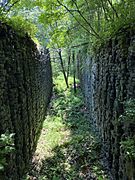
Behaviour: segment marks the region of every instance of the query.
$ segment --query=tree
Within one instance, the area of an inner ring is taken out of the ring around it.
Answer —
[[[14,20],[9,24],[16,24],[16,26],[21,27],[21,24],[23,24],[21,31],[24,27],[25,32],[30,32],[29,35],[31,35],[35,33],[35,37],[37,37],[41,44],[53,49],[57,49],[58,55],[61,63],[61,68],[67,84],[68,85],[69,68],[71,65],[71,57],[69,51],[74,47],[77,49],[81,50],[84,44],[88,44],[84,47],[88,47],[98,46],[109,38],[113,34],[121,28],[126,25],[135,21],[135,12],[134,14],[135,5],[134,0],[78,0],[30,0],[32,1],[24,0],[9,0],[3,5],[1,5],[0,11],[4,16]],[[66,58],[67,56],[67,63],[65,63],[64,65],[63,56],[67,52]],[[38,30],[38,32],[34,31],[34,33],[32,33],[33,28],[32,23]],[[28,27],[28,19],[32,25]],[[23,18],[21,21],[17,21],[18,15],[20,19]],[[65,64],[68,65],[65,67]]]

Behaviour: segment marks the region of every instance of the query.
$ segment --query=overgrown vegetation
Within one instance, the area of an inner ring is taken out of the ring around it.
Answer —
[[[124,103],[124,113],[121,117],[120,115],[120,119],[123,123],[127,123],[125,122],[130,123],[135,123],[135,100],[133,99],[131,99],[127,101]]]
[[[51,49],[51,55],[54,54],[55,60],[59,59],[61,64],[60,70],[63,74],[67,87],[69,86],[68,82],[68,78],[71,65],[72,65],[72,74],[75,78],[76,69],[75,66],[79,58],[78,55],[80,53],[85,52],[91,55],[96,52],[96,50],[110,38],[114,36],[118,31],[124,27],[130,26],[134,27],[135,21],[135,15],[134,11],[135,7],[135,1],[133,0],[71,0],[30,0],[32,1],[24,0],[7,0],[0,4],[0,12],[1,18],[16,29],[23,37],[26,33],[30,35],[36,43],[39,43]]]
[[[0,4],[0,10],[1,20],[12,26],[15,29],[22,35],[28,34],[32,37],[37,38],[42,45],[50,48],[52,61],[56,64],[55,77],[55,92],[54,97],[50,111],[44,124],[43,130],[37,151],[38,155],[34,157],[39,159],[38,170],[33,171],[31,175],[40,177],[40,179],[86,179],[90,178],[105,179],[104,173],[102,171],[99,164],[99,156],[100,144],[96,138],[90,133],[91,128],[87,120],[87,113],[80,94],[77,89],[76,83],[77,69],[77,63],[81,58],[78,56],[83,52],[91,54],[94,49],[104,43],[118,32],[118,30],[130,24],[134,27],[135,21],[135,15],[134,11],[135,7],[135,0],[30,0],[7,0]],[[130,157],[134,157],[134,140],[129,137],[121,142],[121,146],[124,150],[126,155]],[[123,121],[134,121],[134,110],[129,109],[123,116]],[[60,75],[56,78],[57,74],[56,71],[58,71]],[[71,82],[70,74],[74,77]],[[74,87],[74,91],[77,94],[73,93],[72,84]],[[61,75],[61,71],[63,73],[63,77]],[[65,83],[63,79],[64,76],[65,80]]]
[[[128,24],[135,24],[135,15],[134,11],[135,7],[135,3],[134,0],[90,0],[92,1],[84,0],[33,0],[29,1],[25,0],[7,0],[0,4],[0,13],[3,17],[12,19],[14,17],[23,17],[27,25],[28,20],[38,27],[38,31],[39,31],[37,35],[41,43],[48,45],[52,48],[69,48],[78,44],[82,44],[87,42],[91,47],[93,43],[99,44],[105,41],[109,38],[111,34],[115,34],[119,29]],[[19,29],[20,25],[19,22],[15,21]],[[45,39],[47,38],[45,42],[43,39],[43,34]],[[29,32],[29,28],[27,26],[27,31]]]
[[[121,141],[121,147],[124,151],[124,154],[126,159],[135,160],[135,139],[131,138],[127,138],[126,140]]]
[[[49,179],[58,180],[64,179],[68,180],[73,179],[81,180],[92,179],[103,180],[107,179],[102,169],[99,161],[100,147],[100,143],[98,139],[93,135],[91,129],[90,124],[87,119],[87,111],[85,105],[84,105],[82,96],[79,88],[75,96],[71,85],[70,89],[66,89],[66,84],[63,83],[63,76],[61,75],[54,80],[55,86],[54,94],[47,118],[44,123],[42,133],[38,144],[36,153],[34,157],[34,167],[31,172],[27,178],[29,179],[33,177],[33,176],[40,180],[45,179],[51,180]],[[69,78],[70,85],[73,83],[73,78]]]
[[[133,99],[129,99],[131,100],[126,101],[124,105],[125,106],[125,110],[124,114],[120,116],[120,121],[123,125],[124,123],[125,128],[129,128],[130,126],[134,127],[135,125],[135,100]],[[135,136],[129,136],[131,135],[127,136],[121,141],[121,147],[124,152],[125,158],[131,160],[135,160]],[[132,135],[132,132],[131,133]]]
[[[35,41],[37,42],[36,36],[37,30],[37,26],[33,23],[32,19],[27,17],[20,14],[20,11],[23,12],[23,7],[28,5],[30,9],[31,8],[34,7],[29,5],[32,3],[26,3],[25,0],[20,0],[22,1],[16,0],[8,0],[6,1],[1,1],[0,4],[0,22],[5,23],[10,26],[21,36],[25,36],[27,34]],[[22,8],[20,10],[19,6],[20,7]],[[23,4],[23,6],[22,7],[21,5]],[[26,12],[25,13],[26,15]]]
[[[12,134],[9,134],[7,131],[5,134],[1,134],[0,139],[0,171],[3,171],[5,167],[7,164],[7,154],[8,156],[15,150],[14,145],[14,136],[13,132]]]

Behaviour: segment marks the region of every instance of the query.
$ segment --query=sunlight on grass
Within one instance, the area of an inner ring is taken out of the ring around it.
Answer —
[[[92,133],[90,124],[87,118],[87,112],[86,108],[84,104],[82,95],[79,89],[75,95],[72,88],[72,78],[70,78],[71,86],[68,90],[63,82],[63,77],[59,76],[55,81],[54,93],[50,107],[45,121],[43,125],[42,133],[38,142],[37,149],[34,158],[38,161],[36,167],[35,166],[36,171],[31,172],[33,176],[40,180],[46,179],[47,180],[62,180],[64,179],[69,180],[73,180],[75,179],[80,180],[84,180],[88,178],[92,179],[103,180],[107,179],[103,172],[99,161],[100,147],[100,143],[97,139]]]
[[[53,148],[54,148],[59,145],[60,145],[66,141],[67,139],[67,142],[70,136],[70,129],[66,129],[65,125],[60,117],[48,115],[43,125],[42,133],[39,140],[39,143],[37,147],[36,153],[42,156],[39,158],[43,159],[51,156],[55,153],[53,153]],[[41,152],[42,149],[42,154]]]

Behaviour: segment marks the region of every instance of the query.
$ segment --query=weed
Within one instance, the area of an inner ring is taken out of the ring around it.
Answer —
[[[14,149],[14,142],[13,138],[14,136],[13,132],[12,134],[9,134],[7,131],[5,134],[1,134],[0,139],[0,171],[3,171],[4,169],[7,164],[6,160],[6,156],[14,151],[15,147]]]
[[[124,127],[126,130],[127,133],[129,131],[130,133],[120,142],[122,150],[124,151],[124,154],[126,159],[135,160],[135,137],[133,132],[132,131],[133,127],[134,129],[135,123],[135,100],[133,99],[131,99],[127,101],[124,104],[124,111],[123,115],[122,115],[119,117],[119,121],[124,124]],[[131,128],[132,126],[132,130]]]
[[[37,148],[36,155],[35,155],[38,160],[37,167],[36,166],[37,171],[31,171],[32,175],[36,177],[40,180],[42,179],[51,180],[66,180],[97,179],[101,180],[102,179],[106,179],[101,167],[99,164],[100,142],[96,138],[91,132],[90,124],[87,118],[87,112],[83,100],[82,96],[79,89],[75,96],[72,90],[72,86],[70,89],[66,89],[66,87],[63,82],[63,78],[58,76],[58,79],[55,79],[55,86],[53,100],[51,104],[49,112],[47,117],[44,123],[42,132]],[[71,83],[72,85],[72,78],[70,78]]]

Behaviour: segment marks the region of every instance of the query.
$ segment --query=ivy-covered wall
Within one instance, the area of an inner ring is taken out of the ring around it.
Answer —
[[[82,69],[80,75],[82,86],[86,101],[87,107],[90,112],[90,121],[98,135],[101,137],[103,149],[103,161],[108,169],[108,173],[111,169],[111,175],[113,180],[130,180],[135,178],[135,116],[133,103],[134,101],[129,99],[135,99],[135,31],[131,28],[126,29],[122,29],[115,37],[111,39],[103,46],[98,50],[96,54],[91,59],[88,54],[88,56],[82,54],[80,57],[80,62],[82,62]],[[129,105],[130,108],[127,110],[131,113],[129,115],[124,104],[128,100],[130,100],[132,105]],[[124,116],[129,117],[124,119],[121,115],[125,112]]]
[[[8,129],[9,133],[15,133],[15,152],[7,156],[7,164],[5,167],[5,171],[1,173],[0,178],[4,180],[15,179],[13,180],[21,179],[22,175],[26,169],[29,163],[29,161],[36,146],[36,144],[42,125],[42,123],[45,118],[46,110],[51,96],[52,88],[52,75],[49,54],[48,50],[46,48],[39,53],[36,46],[32,40],[28,36],[22,37],[19,35],[10,27],[0,22],[0,134],[5,133]]]

